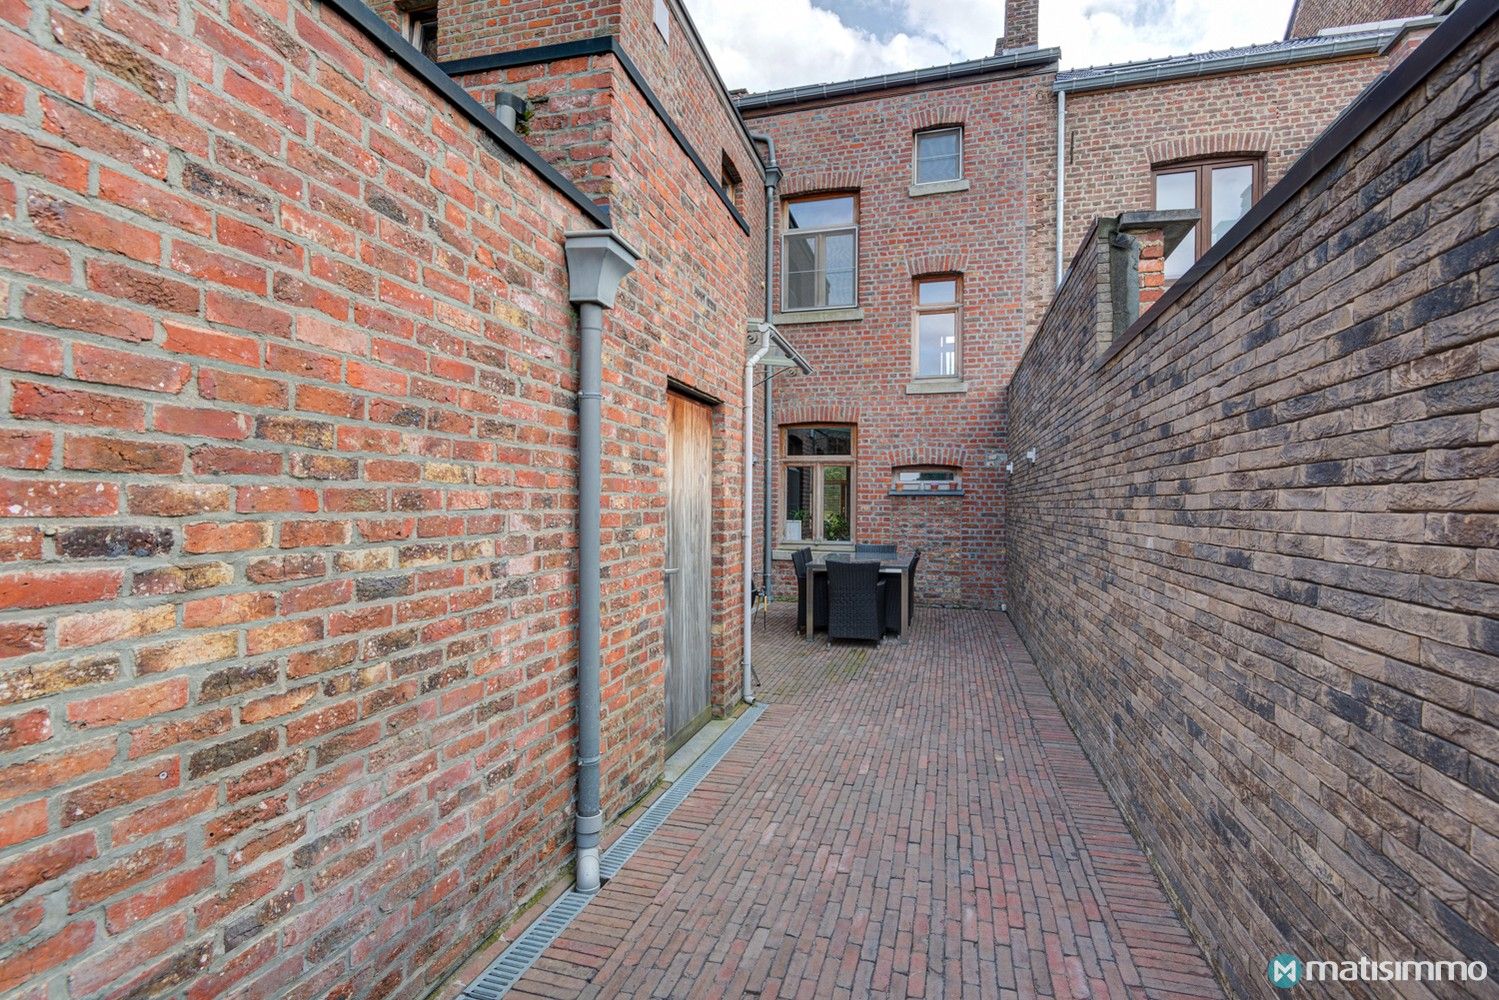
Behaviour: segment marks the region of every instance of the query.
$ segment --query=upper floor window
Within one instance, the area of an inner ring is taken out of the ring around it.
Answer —
[[[436,60],[437,54],[438,28],[438,17],[437,6],[435,2],[418,4],[406,7],[403,14],[404,28],[403,34],[412,45],[429,58]]]
[[[915,150],[914,183],[925,184],[959,180],[962,176],[962,129],[955,127],[919,131],[915,135]]]
[[[961,280],[956,276],[921,278],[915,282],[913,309],[913,373],[916,378],[958,378],[960,370],[960,312]]]
[[[1248,212],[1258,194],[1260,168],[1258,160],[1219,160],[1159,169],[1154,173],[1156,209],[1197,209],[1201,215],[1200,221],[1168,257],[1165,264],[1165,276],[1169,280],[1179,277],[1241,218]]]
[[[669,44],[671,24],[671,14],[666,0],[653,0],[653,22],[664,42]]]
[[[736,208],[740,208],[741,176],[735,164],[726,152],[721,152],[721,185],[726,195]]]
[[[857,222],[857,198],[850,193],[797,199],[787,202],[782,251],[783,269],[783,308],[787,310],[851,307],[856,305]]]

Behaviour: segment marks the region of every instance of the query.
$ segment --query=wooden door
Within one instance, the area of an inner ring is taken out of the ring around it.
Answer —
[[[667,653],[665,677],[667,753],[671,753],[709,719],[710,643],[712,433],[709,407],[684,397],[669,393],[669,425],[667,461],[668,505],[666,549]]]

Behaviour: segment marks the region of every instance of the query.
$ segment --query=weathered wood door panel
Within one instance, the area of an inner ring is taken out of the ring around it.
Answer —
[[[669,429],[667,463],[668,501],[666,552],[667,629],[666,694],[666,734],[668,754],[692,735],[709,717],[710,644],[712,433],[709,407],[673,393],[669,397]]]

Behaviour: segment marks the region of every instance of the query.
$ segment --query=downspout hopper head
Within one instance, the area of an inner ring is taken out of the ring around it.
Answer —
[[[620,281],[633,270],[640,259],[640,255],[616,235],[612,229],[566,233],[565,252],[569,278],[569,300],[575,304],[593,303],[605,308],[612,308]]]
[[[501,124],[511,131],[516,131],[519,119],[525,113],[527,101],[519,95],[507,92],[500,92],[495,99],[495,113]]]
[[[765,187],[778,188],[781,182],[783,175],[783,171],[776,165],[772,164],[765,167]]]

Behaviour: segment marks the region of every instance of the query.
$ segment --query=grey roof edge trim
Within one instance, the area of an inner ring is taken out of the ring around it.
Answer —
[[[1098,362],[1099,367],[1108,364],[1159,320],[1169,308],[1189,290],[1204,281],[1215,268],[1379,120],[1416,89],[1457,50],[1499,15],[1499,3],[1469,3],[1460,4],[1413,52],[1364,91],[1359,98],[1312,143],[1283,176],[1229,231],[1186,271],[1154,304],[1126,329]]]
[[[815,374],[815,370],[802,354],[781,334],[779,330],[772,327],[772,342],[779,347],[786,356],[791,359],[804,374]]]
[[[1265,68],[1351,56],[1380,54],[1388,43],[1399,34],[1393,29],[1375,34],[1353,38],[1336,37],[1289,46],[1284,49],[1233,54],[1233,50],[1205,59],[1172,61],[1155,60],[1062,72],[1053,84],[1053,91],[1074,92],[1121,87],[1212,75],[1243,70]],[[1069,72],[1088,75],[1068,76]]]
[[[1060,48],[1024,49],[969,61],[837,82],[806,85],[747,95],[734,99],[735,106],[742,112],[831,98],[843,97],[913,85],[936,83],[989,73],[1021,69],[1032,69],[1057,63],[1060,58]]]
[[[598,204],[510,130],[506,128],[436,64],[413,46],[361,0],[322,0],[336,10],[399,63],[444,97],[456,110],[499,143],[503,148],[525,164],[602,228],[610,228],[609,206]]]
[[[1408,19],[1399,25],[1392,36],[1385,44],[1380,55],[1386,55],[1391,51],[1410,33],[1428,27],[1433,27],[1441,23],[1447,15],[1432,15],[1425,17]]]
[[[651,87],[617,35],[607,34],[558,43],[463,58],[437,64],[437,68],[453,77],[494,69],[533,65],[585,56],[612,56],[623,69],[634,87],[640,92],[653,112],[729,212],[736,223],[747,235],[752,235],[747,221]],[[750,150],[763,179],[763,168],[751,142]],[[740,127],[748,134],[741,121]]]

